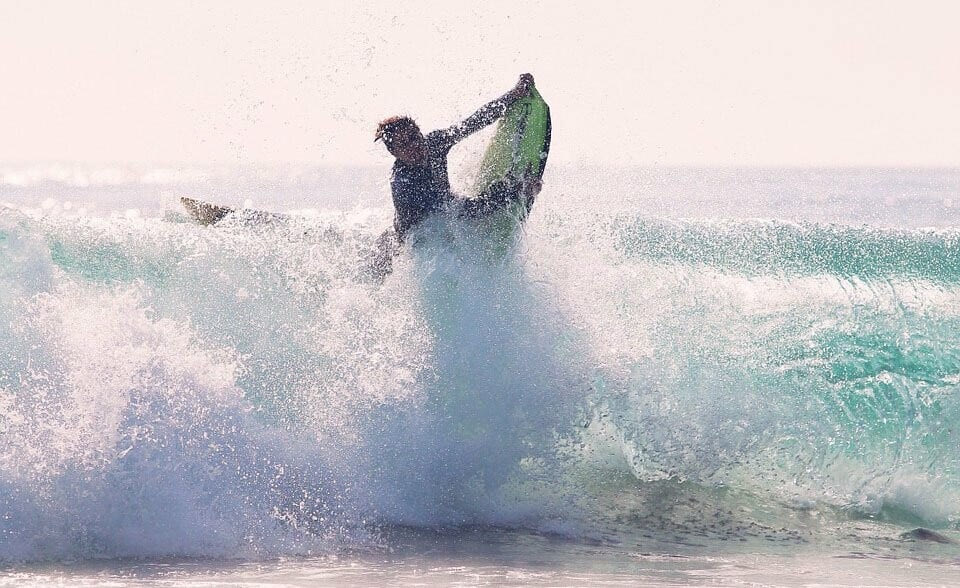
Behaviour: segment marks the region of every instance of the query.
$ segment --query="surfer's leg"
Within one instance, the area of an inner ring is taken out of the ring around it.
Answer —
[[[201,225],[211,225],[218,222],[228,215],[234,212],[232,208],[220,206],[186,197],[180,197],[181,202],[192,218]]]
[[[400,242],[394,229],[388,229],[375,240],[373,248],[366,257],[364,261],[364,273],[377,282],[382,282],[392,270],[392,262],[394,257],[399,253],[400,247]]]

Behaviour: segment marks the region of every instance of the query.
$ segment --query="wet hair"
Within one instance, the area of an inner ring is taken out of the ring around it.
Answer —
[[[415,121],[409,116],[394,116],[380,121],[375,134],[375,141],[382,140],[388,148],[392,147],[396,138],[411,128],[419,133],[419,128]]]

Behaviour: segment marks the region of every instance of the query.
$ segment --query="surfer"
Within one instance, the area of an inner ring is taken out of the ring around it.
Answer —
[[[531,200],[540,190],[542,185],[538,178],[512,185],[498,184],[476,198],[457,198],[451,191],[448,178],[447,155],[455,144],[500,118],[513,103],[527,95],[534,86],[533,75],[523,73],[515,86],[504,95],[486,104],[460,123],[424,135],[415,121],[408,116],[393,116],[382,121],[376,130],[375,141],[382,141],[391,155],[396,158],[391,173],[391,190],[395,213],[393,234],[385,233],[378,241],[381,249],[394,241],[393,250],[405,237],[408,231],[433,213],[456,201],[462,206],[464,214],[476,216],[497,210],[522,195]]]

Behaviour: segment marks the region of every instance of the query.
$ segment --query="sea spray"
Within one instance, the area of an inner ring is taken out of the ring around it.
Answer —
[[[3,559],[180,555],[258,556],[384,546],[393,524],[431,529],[462,525],[523,527],[586,537],[683,531],[681,516],[713,520],[711,512],[769,510],[769,528],[797,524],[789,513],[819,510],[822,517],[868,517],[951,530],[958,520],[958,308],[950,230],[882,230],[758,221],[705,222],[539,208],[513,243],[490,251],[481,233],[453,219],[440,219],[405,246],[386,281],[373,285],[358,268],[389,216],[384,210],[313,214],[268,227],[229,222],[213,229],[146,216],[79,214],[52,208],[46,211],[0,211],[0,372]],[[735,536],[738,523],[719,518],[717,536]],[[863,249],[902,252],[886,257],[850,255]],[[660,518],[635,518],[636,508]],[[694,505],[672,511],[664,503]]]
[[[422,325],[420,333],[426,342],[413,388],[420,391],[421,408],[395,439],[386,435],[393,446],[382,448],[400,480],[403,511],[390,516],[420,524],[449,524],[506,522],[522,511],[536,521],[536,510],[547,511],[551,505],[537,504],[535,495],[524,499],[512,494],[507,504],[500,491],[512,480],[533,476],[531,464],[544,465],[554,459],[557,440],[572,433],[571,424],[576,421],[585,399],[584,365],[588,364],[565,318],[547,294],[530,281],[517,249],[490,242],[481,225],[443,216],[428,225],[409,247],[409,257],[400,264],[391,280],[412,286],[400,295],[409,296]]]
[[[386,522],[434,525],[535,520],[545,506],[534,500],[504,502],[504,489],[530,469],[529,462],[550,457],[555,439],[565,434],[577,402],[566,400],[582,391],[561,318],[530,287],[512,251],[476,255],[485,240],[475,231],[456,244],[428,234],[407,250],[394,275],[379,287],[365,282],[349,261],[359,263],[372,235],[333,230],[322,222],[270,227],[225,226],[217,231],[147,219],[124,218],[26,221],[15,213],[10,216],[29,225],[30,246],[4,250],[11,267],[18,268],[4,292],[16,293],[18,275],[37,265],[47,277],[34,290],[14,297],[8,305],[27,325],[6,336],[22,348],[32,336],[30,356],[4,371],[19,380],[3,392],[9,420],[21,423],[4,437],[7,474],[21,485],[10,496],[57,498],[40,512],[49,523],[33,525],[28,514],[13,515],[6,530],[13,543],[30,546],[7,557],[101,556],[302,552],[358,540],[367,545],[367,529]],[[30,477],[21,470],[28,454],[44,475]],[[41,380],[26,380],[24,363],[43,374]],[[12,513],[26,508],[13,497]]]
[[[615,444],[640,480],[674,479],[747,490],[788,502],[812,498],[868,515],[902,518],[902,512],[939,525],[956,524],[957,464],[955,420],[957,416],[957,294],[950,272],[936,270],[952,263],[948,249],[955,238],[951,231],[895,231],[811,226],[795,233],[788,249],[760,249],[769,232],[791,231],[789,224],[756,222],[722,223],[652,219],[641,223],[603,219],[597,224],[550,230],[583,235],[578,245],[563,243],[572,261],[544,252],[547,274],[563,276],[563,297],[585,321],[587,337],[600,365],[594,395],[597,418],[612,425],[595,430],[616,440]],[[887,235],[891,247],[917,254],[918,264],[880,267],[869,258],[844,258],[842,251],[857,251],[865,234],[873,244]],[[826,241],[838,257],[834,265],[815,261]],[[623,249],[624,242],[648,242],[659,240],[657,250]],[[806,267],[791,266],[803,246],[811,251]],[[691,233],[707,252],[688,245]],[[671,225],[674,237],[667,239],[659,229]],[[757,264],[758,251],[764,251],[763,272]]]

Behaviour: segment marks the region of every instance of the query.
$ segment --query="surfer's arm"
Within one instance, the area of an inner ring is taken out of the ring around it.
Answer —
[[[523,74],[515,87],[502,96],[486,104],[461,122],[446,129],[444,133],[451,146],[490,124],[502,116],[513,103],[527,95],[534,84],[533,77],[529,74]]]

